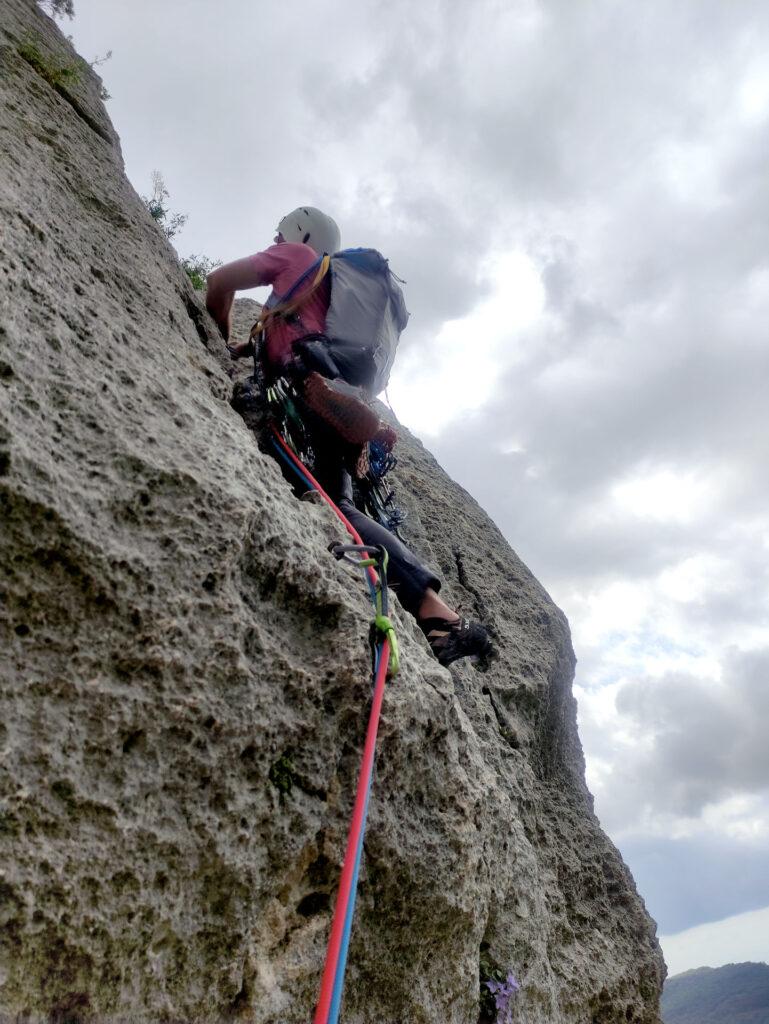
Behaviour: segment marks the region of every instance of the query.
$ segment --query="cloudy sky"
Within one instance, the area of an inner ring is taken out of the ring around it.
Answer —
[[[659,926],[671,971],[738,960],[769,960],[769,488],[766,395],[769,370],[769,4],[762,0],[373,0],[277,3],[271,0],[75,0],[76,19],[65,27],[87,60],[114,51],[102,70],[130,178],[146,194],[154,168],[162,171],[176,210],[190,214],[177,249],[228,261],[268,245],[279,217],[302,202],[323,207],[341,223],[344,244],[377,246],[403,279],[412,316],[388,395],[397,414],[486,508],[571,620],[578,660],[580,726],[599,817],[622,851]]]

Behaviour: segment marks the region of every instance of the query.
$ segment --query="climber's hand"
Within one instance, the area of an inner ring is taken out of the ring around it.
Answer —
[[[228,344],[228,351],[233,359],[239,359],[248,356],[253,355],[254,351],[253,342],[252,338],[239,343]]]

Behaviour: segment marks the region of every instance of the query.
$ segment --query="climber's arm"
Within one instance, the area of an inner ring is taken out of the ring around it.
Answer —
[[[247,257],[227,264],[215,270],[207,277],[206,306],[219,327],[225,341],[229,340],[232,327],[232,310],[236,291],[262,286],[267,283],[265,276],[254,257]]]

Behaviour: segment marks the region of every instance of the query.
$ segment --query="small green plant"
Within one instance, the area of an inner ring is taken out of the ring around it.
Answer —
[[[281,794],[286,795],[290,794],[295,780],[295,768],[292,760],[290,751],[286,751],[273,764],[270,768],[268,775],[270,782],[278,789]]]
[[[88,62],[91,68],[95,68],[103,65],[112,58],[112,51],[108,50],[104,56],[100,57],[95,57],[92,61]]]
[[[488,981],[484,984],[494,997],[496,1014],[496,1024],[512,1024],[513,1002],[521,987],[512,972],[508,972],[507,977],[502,981]]]
[[[188,219],[188,215],[171,212],[167,202],[171,197],[160,172],[156,170],[152,174],[153,191],[151,195],[141,197],[151,217],[169,240],[179,232]],[[187,275],[194,289],[200,291],[205,289],[207,276],[212,270],[221,265],[221,261],[212,259],[202,254],[192,254],[180,260],[181,267]]]
[[[100,57],[96,57],[88,63],[91,69],[96,69],[104,64],[112,58],[112,50],[108,50],[104,56]],[[107,90],[102,81],[100,79],[99,86],[99,96],[102,101],[105,101],[111,98],[110,94]]]
[[[70,61],[64,62],[50,54],[46,54],[41,50],[35,37],[29,34],[24,36],[17,48],[19,55],[54,88],[59,88],[76,84],[82,79],[83,69],[87,64],[79,56]]]
[[[203,255],[193,254],[181,260],[181,265],[191,282],[194,289],[199,291],[205,289],[207,276],[215,268],[222,265],[222,261],[218,260],[213,260]]]
[[[150,215],[163,232],[167,239],[171,239],[181,230],[188,218],[187,214],[171,213],[166,203],[170,195],[160,172],[156,170],[152,172],[153,191],[151,195],[141,197]]]
[[[38,38],[31,34],[25,34],[16,50],[24,60],[54,88],[60,88],[76,85],[81,82],[86,68],[96,69],[112,58],[112,51],[108,51],[103,57],[96,57],[89,63],[76,54],[72,60],[63,61],[49,53],[45,53],[40,47]],[[110,95],[101,81],[99,87],[99,95],[102,100],[108,100]],[[72,42],[71,36],[67,39]]]
[[[494,997],[488,987],[488,982],[500,982],[504,980],[505,974],[494,959],[489,955],[488,949],[482,949],[479,960],[480,1006],[480,1021],[493,1023],[496,1019],[496,1009]]]
[[[480,1012],[479,1021],[483,1024],[510,1024],[514,999],[520,987],[512,972],[505,972],[488,952],[488,943],[482,943],[479,961],[480,1001]]]

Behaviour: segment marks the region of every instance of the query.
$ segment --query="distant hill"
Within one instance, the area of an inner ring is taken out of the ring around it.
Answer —
[[[769,1024],[769,966],[764,963],[739,963],[716,968],[705,967],[685,972],[668,979],[664,987],[661,1005],[664,1024]]]

